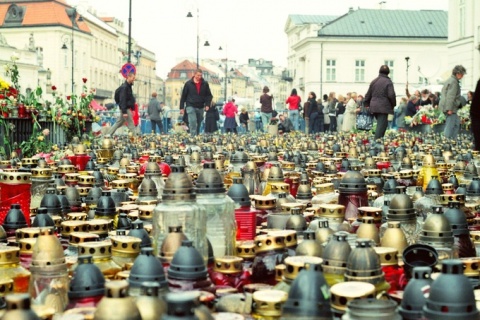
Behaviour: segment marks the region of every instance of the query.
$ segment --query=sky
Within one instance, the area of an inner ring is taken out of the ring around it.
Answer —
[[[185,58],[196,60],[197,29],[200,37],[199,59],[205,58],[218,59],[227,57],[239,64],[246,64],[249,58],[271,60],[275,66],[287,66],[288,41],[284,29],[289,14],[340,15],[347,13],[349,8],[378,9],[381,1],[385,9],[428,10],[426,9],[448,10],[448,0],[269,0],[132,0],[132,37],[142,46],[155,52],[157,61],[157,75],[165,79],[168,72],[179,62]],[[113,16],[125,22],[125,33],[128,33],[129,0],[67,0],[72,5],[80,5],[85,8],[93,7],[99,16]],[[192,12],[193,18],[186,18],[188,12]],[[202,46],[206,40],[210,43],[209,47]],[[197,8],[198,10],[198,29],[197,26]],[[217,50],[221,46],[223,50]]]

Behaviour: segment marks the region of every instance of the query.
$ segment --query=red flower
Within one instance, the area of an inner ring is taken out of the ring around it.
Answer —
[[[57,88],[57,87],[53,85],[51,88],[54,92]]]
[[[68,101],[69,100],[71,99],[71,96],[68,96],[66,97]]]
[[[427,116],[426,115],[422,115],[421,120],[422,123],[425,124],[427,123]]]
[[[83,83],[86,83],[87,82],[87,78],[82,78]]]
[[[82,98],[85,98],[86,96],[85,92],[84,94],[83,92],[81,95]]]

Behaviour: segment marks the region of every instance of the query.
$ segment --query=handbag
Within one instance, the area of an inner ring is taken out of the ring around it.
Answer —
[[[362,112],[357,115],[356,123],[357,129],[362,130],[371,130],[373,126],[373,115],[367,112]]]

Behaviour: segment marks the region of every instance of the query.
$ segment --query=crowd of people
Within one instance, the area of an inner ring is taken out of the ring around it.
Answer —
[[[407,84],[404,96],[398,99],[398,106],[394,85],[388,76],[390,71],[388,66],[382,65],[377,76],[370,84],[365,96],[353,92],[341,93],[331,92],[319,99],[314,91],[309,92],[304,103],[295,88],[284,102],[286,106],[281,110],[275,110],[274,98],[267,85],[263,89],[263,93],[259,98],[260,108],[249,112],[245,107],[237,106],[234,98],[230,97],[224,105],[219,107],[215,104],[207,81],[203,79],[201,70],[197,70],[192,78],[185,83],[180,103],[180,119],[188,124],[189,134],[212,133],[220,130],[225,133],[268,132],[268,126],[278,126],[278,132],[283,133],[302,130],[311,134],[326,132],[351,132],[357,130],[372,130],[374,121],[376,122],[375,139],[382,138],[388,128],[404,130],[410,125],[406,120],[413,117],[423,108],[435,109],[444,114],[445,118],[444,136],[448,138],[456,138],[460,129],[460,119],[457,113],[461,108],[478,100],[478,91],[475,100],[475,92],[469,91],[465,99],[461,94],[460,81],[466,73],[466,69],[460,65],[455,66],[450,77],[445,81],[441,92],[431,92],[427,89],[417,90],[411,95]],[[112,135],[117,128],[127,123],[129,128],[133,127],[131,112],[135,103],[131,88],[136,75],[130,74],[119,91],[118,103],[121,111],[119,118],[110,131]],[[147,108],[147,112],[154,132],[166,133],[169,128],[164,128],[164,118],[170,109],[156,99],[158,95],[154,92]],[[472,133],[480,149],[480,129],[472,125]],[[478,107],[473,107],[470,112],[471,122],[480,118]]]

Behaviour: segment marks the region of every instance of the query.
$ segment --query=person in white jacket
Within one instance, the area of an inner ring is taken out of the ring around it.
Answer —
[[[355,92],[350,92],[352,93],[347,93],[347,103],[345,109],[345,113],[343,119],[342,131],[348,132],[353,130],[356,129],[356,120],[357,114],[359,110],[358,106],[356,102],[357,98],[357,93]]]

